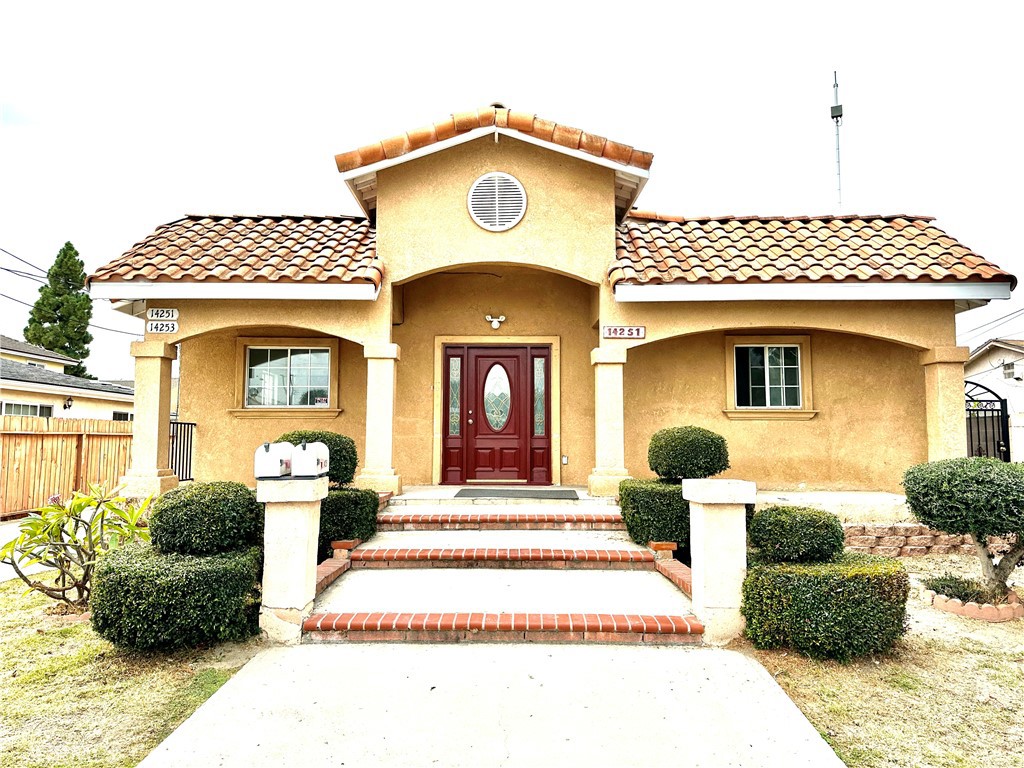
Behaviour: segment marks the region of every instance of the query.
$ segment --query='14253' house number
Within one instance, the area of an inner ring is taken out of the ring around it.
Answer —
[[[147,308],[146,319],[146,334],[166,334],[177,333],[179,329],[178,318],[178,310],[173,308]]]

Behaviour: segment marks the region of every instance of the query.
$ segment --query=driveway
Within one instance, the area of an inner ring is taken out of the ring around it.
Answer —
[[[140,768],[199,766],[245,767],[315,764],[346,766],[665,766],[842,768],[842,763],[761,665],[733,651],[671,647],[558,645],[436,645],[352,644],[272,648],[255,657],[141,763]]]

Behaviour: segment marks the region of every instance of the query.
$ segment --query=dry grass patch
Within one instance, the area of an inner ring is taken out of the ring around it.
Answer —
[[[977,557],[950,555],[903,559],[913,583],[908,609],[910,630],[892,654],[858,660],[847,665],[815,661],[784,651],[756,651],[745,641],[733,646],[758,658],[850,768],[902,767],[955,768],[1021,768],[1024,758],[1024,620],[995,624],[970,620],[933,609],[921,600],[920,578],[950,571],[972,577],[981,575]],[[1024,568],[1015,572],[1017,584],[1024,583]]]
[[[102,768],[135,765],[261,648],[257,640],[242,644],[227,644],[206,650],[143,654],[121,650],[99,637],[82,617],[48,615],[44,611],[53,602],[35,592],[23,598],[24,585],[18,580],[0,583],[0,669],[4,678],[0,687],[0,768]]]

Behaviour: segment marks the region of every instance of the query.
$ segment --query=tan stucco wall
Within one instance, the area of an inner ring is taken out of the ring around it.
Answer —
[[[332,373],[339,381],[338,403],[343,412],[333,418],[318,418],[314,413],[298,411],[293,415],[267,417],[234,414],[229,411],[236,408],[236,386],[240,384],[236,358],[236,337],[322,337],[311,332],[288,327],[258,326],[242,330],[232,329],[210,333],[182,342],[180,356],[180,401],[179,420],[197,423],[194,446],[193,467],[195,479],[200,481],[231,480],[253,484],[253,453],[258,446],[294,429],[322,429],[346,434],[354,439],[362,463],[365,438],[366,366],[361,346],[344,340],[340,341],[338,366]]]
[[[752,480],[765,489],[881,490],[899,492],[899,481],[906,467],[927,460],[926,416],[923,393],[924,373],[917,351],[894,343],[841,333],[811,332],[813,402],[817,415],[811,420],[731,420],[722,413],[726,399],[725,332],[713,332],[667,340],[630,350],[624,373],[627,467],[634,476],[652,476],[647,464],[647,448],[651,434],[661,427],[694,424],[721,434],[728,440],[732,469],[723,476]]]
[[[377,247],[392,283],[400,283],[412,277],[460,264],[498,262],[525,264],[576,276],[593,284],[601,284],[615,250],[614,171],[503,136],[497,144],[493,138],[483,138],[382,171],[378,174]],[[523,183],[529,204],[522,222],[504,233],[487,232],[472,221],[467,208],[467,194],[473,182],[483,174],[495,171],[507,172]]]
[[[434,446],[432,382],[434,370],[435,336],[467,336],[509,339],[502,343],[515,343],[514,337],[559,336],[561,372],[561,453],[569,457],[569,463],[562,467],[562,484],[583,485],[594,464],[594,376],[589,353],[597,344],[597,333],[588,320],[593,293],[598,290],[578,281],[539,270],[509,267],[469,270],[488,274],[431,275],[407,284],[404,289],[404,322],[393,327],[393,339],[403,350],[398,364],[395,428],[395,466],[406,484],[430,484]],[[487,314],[507,316],[500,329],[495,331],[484,318]]]
[[[53,417],[111,420],[115,411],[133,413],[133,403],[109,400],[77,395],[71,395],[73,401],[72,408],[64,409],[64,403],[69,395],[48,393],[31,392],[0,387],[0,402],[21,403],[33,405],[48,405],[53,407]]]

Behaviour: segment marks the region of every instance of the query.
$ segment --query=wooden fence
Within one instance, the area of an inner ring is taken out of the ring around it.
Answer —
[[[0,424],[0,517],[45,505],[50,496],[58,494],[65,499],[75,490],[86,490],[90,484],[99,484],[111,489],[128,469],[132,436],[132,422],[103,420],[2,416]]]

